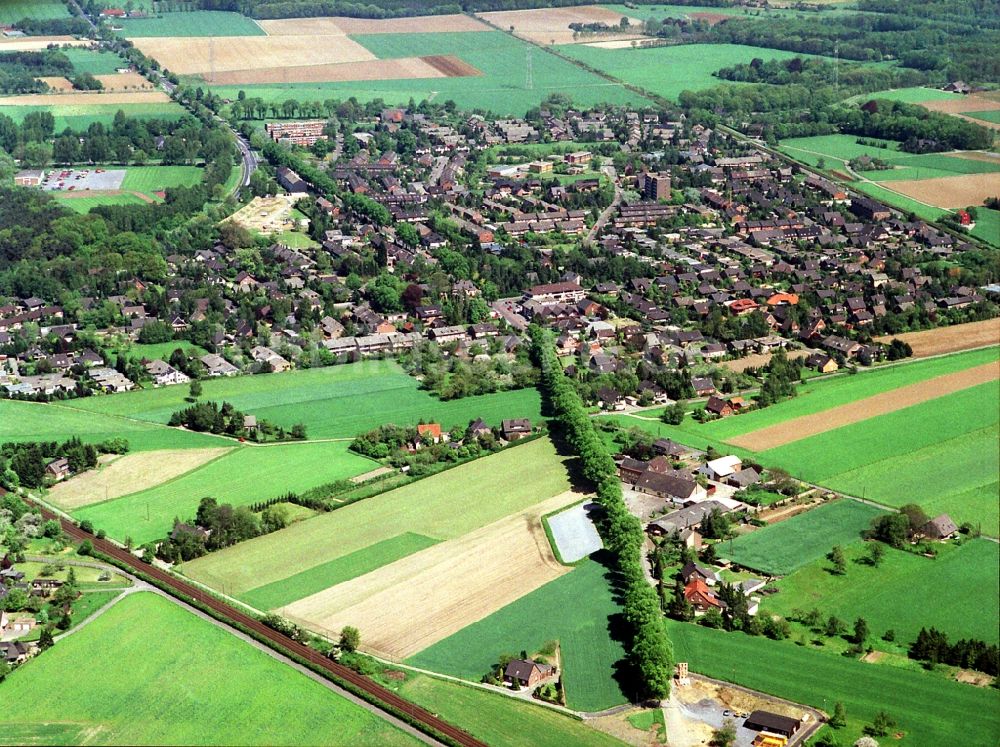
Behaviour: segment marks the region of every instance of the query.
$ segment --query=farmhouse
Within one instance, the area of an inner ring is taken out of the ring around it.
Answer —
[[[709,461],[699,469],[699,472],[714,481],[721,481],[734,474],[742,469],[742,461],[739,456],[731,455]]]
[[[949,515],[945,513],[929,521],[921,528],[920,532],[926,537],[939,540],[947,539],[957,533],[959,529]]]
[[[684,587],[684,597],[695,609],[697,613],[703,613],[713,608],[720,610],[725,609],[726,604],[717,598],[703,579],[696,577],[690,580]]]
[[[48,463],[45,468],[46,475],[56,481],[64,479],[71,475],[71,471],[68,459],[64,458],[58,458]]]
[[[682,504],[701,501],[708,497],[706,489],[693,480],[686,477],[683,473],[661,474],[651,471],[645,471],[635,483],[635,490]]]
[[[682,508],[648,524],[647,530],[650,534],[664,536],[690,529],[696,529],[700,524],[714,509],[724,513],[729,512],[732,508],[719,500],[711,499]]]
[[[767,732],[790,738],[797,732],[801,725],[799,720],[762,710],[755,710],[746,719],[743,726],[748,729]]]
[[[518,659],[514,659],[508,663],[504,673],[504,680],[509,683],[530,688],[555,674],[555,669],[551,665]]]
[[[440,424],[435,423],[429,424],[419,424],[417,427],[418,436],[422,439],[430,439],[432,443],[437,444],[447,440],[447,436],[443,434]]]
[[[502,421],[501,428],[504,439],[508,441],[514,441],[525,437],[531,435],[531,424],[529,419],[506,419]]]

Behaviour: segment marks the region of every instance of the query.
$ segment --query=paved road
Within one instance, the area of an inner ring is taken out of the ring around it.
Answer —
[[[611,180],[614,186],[614,197],[611,203],[600,215],[594,225],[587,234],[586,241],[591,242],[611,218],[617,209],[622,199],[622,190],[618,182],[615,166],[608,164],[601,169]]]

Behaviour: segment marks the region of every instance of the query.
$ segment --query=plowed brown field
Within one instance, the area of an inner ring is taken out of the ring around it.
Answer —
[[[404,659],[479,620],[570,570],[555,559],[541,523],[541,516],[579,501],[582,496],[571,492],[556,496],[456,539],[445,541],[364,575],[295,602],[281,610],[284,617],[333,636],[346,624],[359,628],[365,650],[396,659]]]
[[[888,344],[892,339],[897,338],[909,344],[913,351],[913,357],[919,358],[1000,344],[1000,318],[993,319],[928,330],[878,337],[876,341]]]
[[[821,412],[792,419],[780,424],[750,432],[729,440],[729,444],[755,451],[762,451],[780,446],[847,425],[863,421],[876,416],[889,413],[977,385],[997,380],[1000,376],[1000,366],[996,363],[989,363],[958,372],[937,377],[882,393]]]

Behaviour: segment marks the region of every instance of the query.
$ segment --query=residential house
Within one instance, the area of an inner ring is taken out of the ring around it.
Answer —
[[[515,659],[508,662],[504,672],[504,680],[511,684],[516,684],[521,687],[532,688],[544,680],[551,677],[555,674],[555,668],[550,665],[527,660]]]
[[[501,424],[501,429],[503,434],[503,438],[508,441],[514,441],[531,435],[532,429],[530,419],[504,419]]]
[[[200,361],[204,364],[207,370],[207,374],[212,377],[225,376],[232,376],[239,373],[239,369],[217,354],[210,353],[200,357]]]
[[[684,597],[694,608],[696,614],[703,614],[710,609],[716,609],[720,611],[726,608],[726,604],[717,597],[708,586],[704,580],[698,577],[694,577],[684,586]]]
[[[704,581],[707,585],[712,586],[716,585],[720,580],[718,574],[706,567],[692,561],[687,563],[680,571],[681,580],[684,584],[688,584],[693,578],[699,578]]]
[[[949,538],[958,533],[959,529],[949,515],[944,513],[929,521],[921,528],[920,533],[926,537],[932,539],[941,540]]]
[[[56,481],[64,479],[68,477],[72,474],[68,459],[64,458],[57,458],[48,463],[45,468],[45,472],[46,476]]]

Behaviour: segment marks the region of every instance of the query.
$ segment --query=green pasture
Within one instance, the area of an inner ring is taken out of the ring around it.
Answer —
[[[114,22],[122,27],[121,35],[127,38],[154,37],[195,37],[262,36],[266,35],[259,25],[246,16],[234,12],[216,11],[179,11],[163,13],[146,18],[126,19],[119,19]]]
[[[856,143],[858,137],[853,135],[834,134],[786,139],[780,142],[779,150],[815,168],[818,157],[824,157],[830,165],[829,160],[847,161],[864,155],[885,160],[898,156],[912,156],[913,154],[902,153],[899,149],[900,142],[888,140],[889,148],[881,148]]]
[[[870,182],[851,182],[850,187],[904,213],[913,213],[923,220],[932,221],[938,220],[951,211],[922,203],[909,197],[893,191],[889,188]]]
[[[409,658],[407,664],[477,682],[494,666],[502,653],[517,655],[523,649],[531,655],[553,639],[559,642],[563,668],[562,679],[569,708],[591,712],[613,707],[628,701],[615,678],[616,666],[625,656],[624,649],[612,632],[622,626],[618,619],[621,612],[608,578],[609,570],[599,562],[587,560],[568,573]]]
[[[454,55],[483,72],[482,76],[446,78],[227,86],[212,86],[212,90],[225,97],[235,98],[239,90],[245,90],[247,96],[281,102],[291,97],[301,101],[356,98],[361,102],[380,98],[390,104],[406,104],[411,98],[418,101],[431,98],[436,102],[452,100],[461,108],[490,111],[500,115],[522,115],[552,93],[569,94],[577,106],[591,106],[599,103],[624,104],[642,104],[644,100],[617,83],[608,81],[544,50],[503,32],[489,32],[386,34],[361,35],[353,38],[381,59],[433,55]],[[526,58],[531,54],[533,86],[528,88],[525,74]]]
[[[447,401],[442,401],[418,388],[418,382],[403,371],[394,361],[371,361],[266,375],[225,377],[203,381],[202,400],[228,401],[238,409],[286,427],[304,422],[309,438],[348,438],[387,422],[408,425],[424,420],[440,422],[446,428],[463,425],[478,417],[494,424],[505,418],[526,417],[535,422],[540,419],[540,400],[537,390],[532,388]],[[173,412],[187,406],[188,386],[144,390],[97,398],[74,400],[72,405],[88,411],[121,415],[152,422],[167,423]]]
[[[977,209],[976,226],[971,232],[972,235],[995,246],[1000,246],[1000,210],[978,207]]]
[[[904,157],[892,156],[886,160],[894,164],[894,168],[890,170],[860,172],[864,176],[874,181],[916,180],[975,174],[1000,172],[1000,159],[995,163],[956,157],[943,154],[912,154]]]
[[[936,674],[871,664],[798,646],[790,641],[778,641],[715,630],[692,624],[667,621],[677,661],[688,661],[692,671],[819,708],[831,714],[837,701],[845,704],[848,720],[847,727],[834,733],[841,744],[852,744],[879,710],[887,711],[898,723],[904,738],[879,741],[905,747],[938,747],[958,740],[966,747],[993,747],[1000,738],[1000,693],[991,688],[979,688],[948,680]]]
[[[861,539],[862,532],[870,527],[872,519],[882,513],[880,509],[848,499],[842,499],[818,507],[776,524],[761,528],[732,540],[721,543],[717,548],[719,555],[747,568],[771,575],[786,575],[809,563],[823,558],[834,545],[847,545]]]
[[[311,744],[352,745],[418,744],[416,740],[380,718],[225,631],[154,594],[140,593],[124,598],[96,620],[17,670],[0,685],[0,744],[123,744],[280,745]]]
[[[995,536],[1000,532],[996,486],[1000,462],[997,447],[1000,404],[996,382],[990,382],[761,452],[760,457],[766,464],[782,466],[798,476],[831,488],[895,506],[915,501],[932,514],[947,511],[958,524],[967,521],[981,525],[983,532]]]
[[[116,437],[123,437],[128,440],[132,451],[145,451],[161,449],[196,448],[228,445],[232,441],[219,437],[156,425],[121,417],[91,413],[66,407],[59,403],[47,404],[0,399],[0,443],[7,441],[64,440],[76,436],[89,443],[97,443]]]
[[[1000,547],[995,543],[977,538],[957,548],[944,548],[935,560],[912,553],[888,548],[878,568],[862,562],[867,550],[867,544],[857,543],[846,548],[847,573],[840,576],[830,573],[828,561],[816,559],[775,584],[779,593],[764,597],[763,608],[789,617],[793,610],[818,608],[825,616],[832,614],[850,622],[860,616],[866,618],[876,638],[889,629],[895,630],[897,641],[904,645],[915,639],[921,628],[932,626],[949,634],[951,639],[975,638],[995,644],[1000,636],[1000,615],[995,594],[989,592],[1000,587]]]
[[[1000,109],[994,109],[996,110],[977,111],[963,112],[963,115],[976,119],[996,124],[1000,124]]]
[[[372,461],[348,451],[347,442],[304,442],[263,446],[243,446],[178,477],[146,490],[82,508],[74,514],[81,519],[89,519],[96,527],[105,529],[109,535],[120,540],[129,535],[138,544],[165,537],[171,529],[174,518],[192,519],[202,497],[212,496],[222,503],[245,505],[291,492],[301,492],[313,487],[363,473],[373,467]]]
[[[417,674],[398,689],[399,694],[451,722],[457,724],[479,739],[495,747],[602,747],[620,747],[623,743],[577,719],[547,708],[468,686]]]
[[[961,94],[946,92],[938,89],[921,87],[911,87],[909,88],[897,89],[864,94],[848,99],[848,103],[863,103],[870,100],[877,99],[907,103],[916,103],[927,101],[958,99],[962,98]]]
[[[26,18],[37,19],[56,19],[69,17],[70,13],[65,3],[60,0],[0,0],[0,24],[13,24]]]
[[[436,544],[438,540],[408,532],[379,542],[341,557],[313,567],[289,577],[257,588],[240,596],[242,600],[260,610],[270,610],[279,608],[323,590],[365,574]]]
[[[565,463],[549,439],[538,439],[465,464],[294,525],[282,530],[203,557],[182,566],[186,575],[237,596],[306,571],[409,532],[440,540],[454,538],[569,490],[570,484]],[[303,590],[317,590],[306,585]]]
[[[93,49],[75,47],[60,50],[70,59],[76,73],[90,73],[94,75],[115,74],[118,68],[127,66],[126,62],[115,53],[108,51],[100,51]]]
[[[772,59],[786,59],[809,56],[780,50],[728,44],[695,44],[636,49],[629,48],[609,49],[576,44],[558,46],[559,52],[626,83],[674,101],[683,90],[697,91],[726,83],[711,74],[717,70],[740,63],[749,63],[753,58]]]
[[[0,113],[8,116],[20,123],[30,111],[44,111],[52,113],[55,119],[55,132],[60,132],[67,128],[78,132],[86,130],[92,123],[99,122],[109,127],[113,124],[116,114],[120,109],[127,117],[146,119],[165,119],[176,120],[187,116],[187,112],[179,105],[173,102],[139,104],[93,104],[42,106],[29,105],[21,106],[0,105]]]

